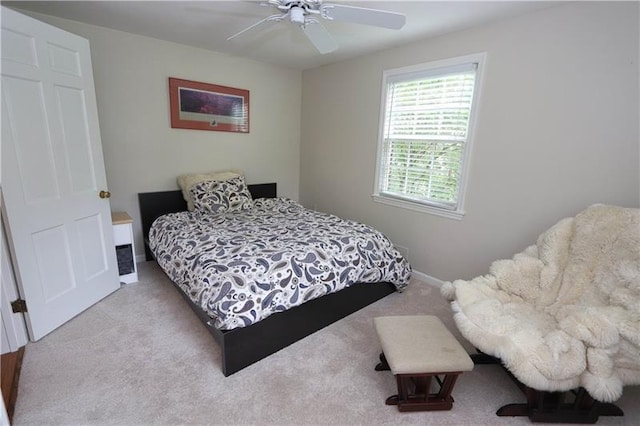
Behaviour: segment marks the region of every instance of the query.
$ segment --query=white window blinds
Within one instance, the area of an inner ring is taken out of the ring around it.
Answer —
[[[379,153],[378,194],[426,204],[449,210],[457,210],[465,146],[467,142],[476,78],[477,63],[472,62],[447,67],[396,74],[386,77],[386,99],[382,130],[381,153]]]

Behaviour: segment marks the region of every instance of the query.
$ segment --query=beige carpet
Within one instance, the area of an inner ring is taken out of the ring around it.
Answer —
[[[401,413],[394,407],[384,405],[384,399],[395,392],[395,382],[391,373],[373,371],[380,349],[372,322],[375,316],[397,314],[436,314],[458,336],[449,308],[435,287],[413,279],[408,291],[388,297],[227,378],[220,372],[220,353],[215,341],[154,263],[140,264],[140,282],[126,286],[38,342],[29,344],[26,349],[14,419],[14,425],[29,424],[81,425],[92,424],[141,425],[152,424],[232,424],[278,425],[327,424],[394,425],[409,424],[464,425],[529,424],[527,418],[499,418],[493,413],[503,404],[524,401],[521,393],[499,366],[476,366],[474,370],[461,376],[453,393],[455,401],[453,410],[444,412]],[[625,412],[625,418],[602,417],[599,424],[636,424],[640,418],[640,387],[628,387],[618,404]]]

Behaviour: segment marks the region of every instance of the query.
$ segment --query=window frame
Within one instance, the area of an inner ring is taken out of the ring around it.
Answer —
[[[472,54],[399,68],[383,70],[379,124],[374,187],[372,198],[375,202],[454,219],[461,220],[465,213],[464,204],[469,173],[472,148],[476,130],[484,68],[486,61],[486,52]],[[440,74],[437,69],[448,68],[453,73],[456,67],[460,67],[472,63],[477,64],[473,96],[472,97],[466,141],[463,145],[456,207],[453,207],[432,201],[418,200],[381,192],[382,167],[383,155],[385,151],[385,124],[388,88],[390,83],[407,80],[418,75],[428,78],[429,74]]]

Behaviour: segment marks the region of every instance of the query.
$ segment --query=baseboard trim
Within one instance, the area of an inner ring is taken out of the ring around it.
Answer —
[[[419,271],[413,270],[412,272],[412,276],[424,282],[437,288],[441,288],[444,283],[445,282],[441,280]]]

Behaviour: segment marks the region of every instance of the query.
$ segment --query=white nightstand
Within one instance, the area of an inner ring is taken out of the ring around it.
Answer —
[[[135,252],[132,227],[132,218],[125,212],[112,212],[112,223],[117,256],[120,281],[124,283],[132,283],[138,281],[137,266],[135,260]]]

